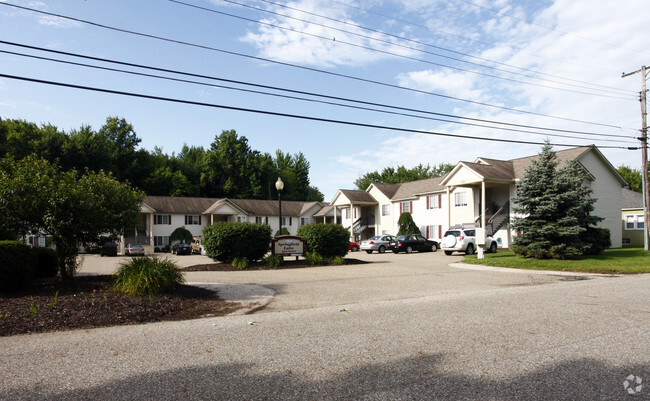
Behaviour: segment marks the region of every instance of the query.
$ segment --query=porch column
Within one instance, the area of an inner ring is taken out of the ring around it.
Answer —
[[[451,225],[451,215],[450,217],[451,211],[451,206],[450,191],[450,187],[448,186],[446,187],[447,207],[447,225],[446,229],[447,231],[450,227]]]
[[[150,241],[149,245],[153,247],[154,246],[153,227],[153,221],[154,221],[153,217],[153,213],[149,213],[148,218],[149,216],[148,229],[149,227],[148,233],[149,231],[149,241]]]
[[[485,182],[483,179],[481,182],[481,210],[479,210],[481,218],[481,227],[484,233],[483,243],[478,246],[478,252],[477,259],[484,259],[485,237],[487,236],[486,227],[486,215],[485,211],[486,207],[486,199]]]
[[[350,203],[350,219],[351,223],[350,230],[350,234],[351,240],[354,240],[355,239],[354,234],[354,224],[355,220],[354,213],[353,203]]]

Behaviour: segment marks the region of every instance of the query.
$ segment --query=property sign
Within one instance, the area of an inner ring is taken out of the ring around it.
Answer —
[[[304,256],[304,241],[302,238],[295,236],[280,236],[273,240],[272,245],[272,252],[274,255],[285,256]]]

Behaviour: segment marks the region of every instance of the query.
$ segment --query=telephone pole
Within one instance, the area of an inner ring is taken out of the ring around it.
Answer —
[[[621,77],[626,77],[637,73],[641,73],[642,84],[642,88],[640,93],[641,111],[642,122],[641,137],[637,139],[641,140],[642,156],[642,184],[644,216],[644,250],[649,251],[648,240],[650,229],[649,224],[650,220],[649,218],[648,207],[650,204],[650,189],[648,185],[648,164],[647,149],[648,145],[647,140],[647,122],[646,99],[647,90],[646,88],[647,72],[646,74],[647,67],[643,65],[640,69],[631,73],[624,73]]]

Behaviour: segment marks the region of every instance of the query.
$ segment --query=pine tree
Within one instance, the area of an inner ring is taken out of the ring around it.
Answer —
[[[603,233],[593,228],[602,218],[591,215],[596,199],[591,197],[592,191],[586,182],[588,173],[577,162],[573,161],[558,169],[557,155],[547,141],[542,150],[539,159],[533,161],[524,174],[518,194],[514,201],[514,211],[519,217],[514,218],[513,227],[520,234],[515,238],[512,248],[515,253],[528,257],[565,259],[588,253],[597,253],[605,247],[601,244],[594,248],[595,238]],[[593,232],[598,231],[598,236]]]

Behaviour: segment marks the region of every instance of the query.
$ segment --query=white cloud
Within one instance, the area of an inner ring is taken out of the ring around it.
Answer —
[[[448,95],[478,101],[485,100],[486,96],[484,92],[477,88],[477,75],[470,73],[461,73],[446,71],[420,70],[399,74],[397,78],[399,85],[402,86],[430,92],[443,92]]]
[[[387,53],[411,56],[417,55],[417,51],[396,45],[394,39],[376,32],[371,32],[363,29],[353,20],[349,9],[336,3],[324,1],[299,0],[288,4],[292,9],[273,7],[274,11],[297,19],[286,18],[275,16],[261,21],[262,23],[256,31],[247,33],[242,40],[255,46],[260,52],[260,56],[286,62],[329,67],[340,65],[360,66],[393,57]],[[308,15],[296,10],[302,10],[314,14],[323,15],[330,19],[320,19],[312,15]]]

